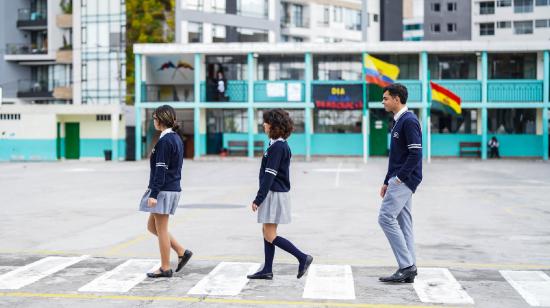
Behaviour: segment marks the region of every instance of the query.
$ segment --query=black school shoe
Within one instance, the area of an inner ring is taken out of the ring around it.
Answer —
[[[306,273],[309,267],[313,261],[313,257],[311,255],[307,255],[306,258],[306,260],[303,268],[300,272],[300,269],[297,277],[299,279]]]
[[[151,273],[147,273],[147,277],[152,278],[169,278],[173,276],[173,272],[172,269],[171,269],[164,271],[163,272],[162,268],[159,268],[159,273],[154,273],[156,272]]]
[[[193,254],[191,251],[186,249],[183,255],[178,257],[179,261],[176,269],[175,272],[179,272],[188,262],[192,256]]]
[[[250,275],[247,275],[247,278],[250,279],[255,279],[272,280],[273,278],[273,273],[264,273],[261,271],[258,272]]]
[[[407,268],[397,270],[393,275],[386,277],[381,277],[378,279],[382,282],[397,283],[414,283],[415,278],[417,275],[417,269],[415,265],[413,265]]]

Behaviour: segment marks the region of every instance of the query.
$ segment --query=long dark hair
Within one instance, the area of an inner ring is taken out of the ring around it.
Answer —
[[[177,121],[176,114],[174,108],[168,105],[163,105],[157,108],[156,108],[152,115],[157,118],[158,123],[168,128],[170,128],[179,135],[183,142],[184,138],[183,137],[183,132],[180,127]]]
[[[272,109],[263,113],[263,122],[270,125],[270,129],[269,136],[272,139],[276,139],[281,138],[286,139],[290,136],[294,129],[294,124],[288,112],[282,109],[278,108],[276,109]]]

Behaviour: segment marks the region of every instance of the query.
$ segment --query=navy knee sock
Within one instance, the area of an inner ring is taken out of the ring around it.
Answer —
[[[273,240],[273,245],[274,245],[282,249],[291,254],[298,259],[298,260],[300,264],[300,270],[302,269],[305,264],[306,259],[307,255],[302,252],[297,248],[289,241],[282,237],[278,236]]]
[[[274,256],[275,250],[275,246],[264,239],[264,248],[265,260],[263,269],[259,272],[264,273],[272,273],[272,267]]]

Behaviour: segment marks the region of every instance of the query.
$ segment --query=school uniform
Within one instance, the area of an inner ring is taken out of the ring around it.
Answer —
[[[260,186],[256,197],[254,203],[259,206],[257,219],[257,223],[287,224],[291,222],[291,202],[289,194],[290,189],[289,168],[292,154],[287,142],[282,138],[275,140],[270,140],[270,145],[263,155],[259,176],[259,182]]]
[[[388,170],[384,182],[388,187],[381,206],[378,219],[379,223],[387,238],[398,263],[400,269],[411,267],[416,264],[412,216],[412,196],[422,180],[422,135],[420,125],[416,116],[405,107],[394,116],[395,123],[391,131],[391,140]]]
[[[162,132],[158,141],[153,149],[150,159],[150,174],[148,188],[141,200],[140,205],[140,211],[152,213],[174,215],[179,202],[181,191],[181,173],[183,161],[183,143],[180,137],[169,128]],[[149,197],[157,200],[156,207],[148,207],[147,202]]]

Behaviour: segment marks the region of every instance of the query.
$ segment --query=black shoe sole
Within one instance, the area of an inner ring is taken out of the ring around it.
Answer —
[[[173,275],[172,269],[168,271],[163,272],[156,274],[158,273],[147,273],[147,277],[150,278],[171,278]]]
[[[186,265],[193,255],[193,254],[191,251],[187,250],[184,252],[189,252],[186,258],[186,253],[180,258],[178,259],[182,259],[178,262],[178,265],[175,271],[176,272],[178,272]]]
[[[272,280],[273,278],[273,274],[263,274],[259,275],[248,275],[247,277],[248,279],[265,280]]]
[[[307,273],[309,267],[312,263],[313,261],[313,257],[309,255],[307,255],[306,260],[306,262],[303,270],[298,273],[297,278],[298,279],[299,279],[305,275],[305,273]]]
[[[389,279],[379,279],[380,282],[387,283],[414,283],[415,278],[416,274],[414,276],[410,277],[405,277],[407,278],[393,280]]]

